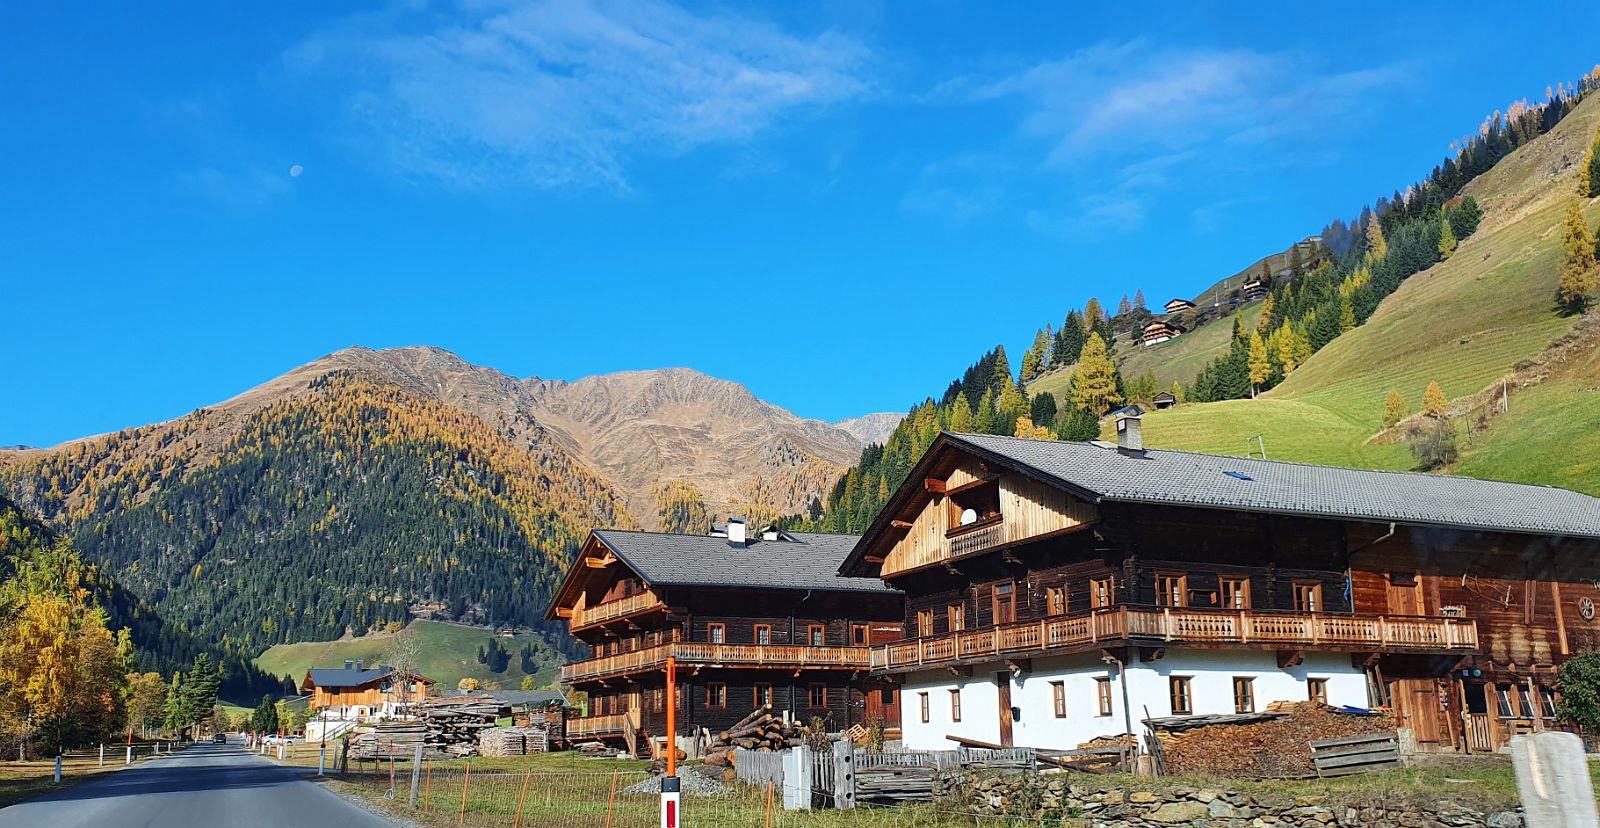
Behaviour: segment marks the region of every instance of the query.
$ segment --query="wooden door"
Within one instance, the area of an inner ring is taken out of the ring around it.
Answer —
[[[1010,672],[996,673],[994,679],[997,686],[999,722],[999,742],[1002,746],[1009,747],[1013,745],[1013,716],[1011,696],[1010,677]]]
[[[1423,615],[1420,576],[1414,571],[1391,571],[1387,573],[1386,581],[1388,612],[1393,615]]]
[[[1396,682],[1396,694],[1401,704],[1400,726],[1411,728],[1417,745],[1436,746],[1442,744],[1446,728],[1441,721],[1442,711],[1439,689],[1434,679],[1404,679]]]
[[[886,684],[867,688],[866,693],[865,717],[868,722],[879,721],[886,730],[897,730],[901,726],[898,688],[894,685]]]

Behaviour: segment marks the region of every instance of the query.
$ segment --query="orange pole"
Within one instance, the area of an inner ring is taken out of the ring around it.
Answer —
[[[427,813],[429,804],[429,795],[431,783],[431,758],[428,758],[425,764],[424,792],[423,799],[423,811]]]
[[[389,782],[390,780],[390,790],[394,790],[394,759],[391,747]]]
[[[676,709],[677,705],[676,684],[676,662],[675,657],[669,655],[666,660],[666,686],[665,690],[667,698],[666,725],[667,753],[666,776],[671,777],[676,777]]]
[[[468,783],[470,778],[470,763],[466,767],[463,779],[463,786],[461,795],[459,815],[458,816],[458,825],[464,825],[464,816],[467,798]]]
[[[774,784],[770,779],[767,788],[767,793],[765,819],[765,828],[771,828]]]
[[[524,784],[520,794],[513,828],[520,828],[520,823],[526,795],[531,779],[531,771],[528,771],[525,776]]]
[[[618,770],[614,769],[608,801],[608,806],[605,825],[605,828],[611,828],[616,790],[617,790]]]

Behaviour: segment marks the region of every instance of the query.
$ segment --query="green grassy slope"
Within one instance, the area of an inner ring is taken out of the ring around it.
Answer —
[[[1129,379],[1142,375],[1147,371],[1155,371],[1158,390],[1169,390],[1175,379],[1187,387],[1202,368],[1213,359],[1228,350],[1235,313],[1212,321],[1172,340],[1149,346],[1132,345],[1124,346],[1117,356],[1118,367],[1124,378]],[[1239,311],[1247,328],[1255,326],[1263,306],[1263,302],[1255,302]]]
[[[1392,468],[1410,465],[1403,447],[1362,445],[1378,427],[1387,389],[1400,388],[1414,411],[1428,382],[1437,380],[1450,398],[1473,394],[1571,328],[1575,320],[1558,315],[1553,307],[1561,213],[1574,188],[1576,163],[1600,119],[1600,96],[1591,97],[1551,133],[1521,148],[1467,187],[1485,210],[1484,222],[1451,259],[1411,278],[1383,303],[1367,324],[1337,339],[1260,400],[1185,406],[1146,417],[1145,438],[1151,445],[1242,454],[1248,435],[1266,433],[1270,457]],[[1600,470],[1570,464],[1559,474],[1546,466],[1555,462],[1528,438],[1511,437],[1514,415],[1479,436],[1459,472],[1490,477],[1557,482],[1591,491],[1600,490]],[[1592,400],[1542,415],[1519,406],[1527,417],[1548,416],[1553,435],[1595,420]],[[1600,212],[1600,202],[1588,206],[1591,223]]]
[[[418,633],[420,654],[418,672],[437,681],[442,688],[454,689],[461,678],[473,677],[485,685],[495,683],[502,689],[518,689],[525,674],[521,671],[517,651],[530,641],[534,642],[539,669],[535,675],[535,686],[545,686],[553,681],[562,656],[550,649],[544,637],[525,632],[519,633],[515,638],[499,639],[501,646],[513,654],[504,673],[494,673],[476,659],[477,650],[495,638],[493,631],[483,627],[419,620],[409,625]],[[258,667],[276,676],[291,675],[298,685],[310,667],[342,667],[345,660],[361,659],[370,664],[384,660],[393,643],[393,634],[380,633],[357,638],[347,638],[329,642],[305,642],[272,646],[254,661]]]

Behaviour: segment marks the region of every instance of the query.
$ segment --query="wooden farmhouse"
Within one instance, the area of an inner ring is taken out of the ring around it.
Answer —
[[[1151,345],[1167,341],[1184,333],[1184,329],[1176,324],[1164,321],[1152,321],[1143,326],[1141,338],[1144,345]]]
[[[936,439],[840,568],[845,576],[881,578],[906,594],[905,639],[872,648],[872,672],[901,683],[902,731],[907,748],[950,748],[949,736],[1036,747],[1071,748],[1096,737],[1143,733],[1144,718],[1259,711],[1278,700],[1392,708],[1424,750],[1490,751],[1517,733],[1556,727],[1554,679],[1557,666],[1573,654],[1600,648],[1600,499],[1556,488],[1410,473],[1367,471],[1143,448],[1138,417],[1119,422],[1119,443],[1041,441],[947,433]]]
[[[436,682],[413,672],[402,672],[383,664],[373,668],[366,667],[361,660],[346,660],[343,668],[311,668],[300,685],[300,692],[311,694],[310,710],[336,720],[364,721],[396,715],[396,705],[424,698]]]
[[[1266,298],[1270,291],[1266,283],[1261,280],[1251,280],[1245,282],[1241,288],[1241,297],[1244,301],[1248,302]]]
[[[1175,298],[1167,302],[1164,307],[1166,313],[1170,315],[1175,314],[1194,309],[1195,307],[1194,303],[1188,300],[1179,298]]]
[[[763,703],[773,705],[774,713],[804,722],[820,715],[833,730],[876,719],[893,728],[899,724],[894,687],[869,675],[869,645],[901,636],[902,597],[875,577],[840,577],[836,570],[859,538],[853,536],[767,531],[747,539],[742,522],[733,521],[724,537],[593,530],[565,576],[547,616],[568,621],[570,633],[589,648],[589,657],[563,666],[562,684],[589,694],[589,715],[567,720],[567,739],[612,741],[637,754],[650,750],[665,733],[667,656],[676,658],[678,736],[725,730]]]
[[[1175,395],[1168,391],[1162,391],[1154,395],[1151,402],[1155,409],[1160,410],[1164,410],[1174,407],[1177,403],[1177,399]]]

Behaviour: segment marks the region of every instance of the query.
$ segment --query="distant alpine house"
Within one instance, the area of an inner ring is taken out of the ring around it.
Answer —
[[[566,574],[546,617],[568,621],[571,634],[589,646],[590,658],[563,666],[561,677],[567,687],[589,693],[589,716],[567,720],[567,738],[614,741],[643,754],[665,733],[665,663],[669,655],[678,663],[677,727],[680,736],[725,729],[762,704],[802,722],[819,715],[835,730],[877,718],[892,728],[898,724],[895,689],[868,676],[869,644],[899,638],[904,599],[876,577],[841,577],[836,572],[858,536],[782,532],[773,528],[747,538],[744,522],[736,520],[713,536],[594,530]]]
[[[1095,737],[1142,733],[1145,716],[1251,713],[1277,700],[1392,707],[1423,749],[1493,750],[1519,732],[1554,726],[1554,670],[1569,655],[1599,647],[1600,500],[1556,488],[1417,474],[1356,470],[1142,448],[1137,417],[1119,422],[1119,444],[1058,442],[948,433],[938,437],[840,568],[843,575],[881,578],[907,594],[906,639],[872,648],[873,672],[902,681],[903,733],[908,748],[949,748],[948,736],[1039,747],[1070,748]]]

